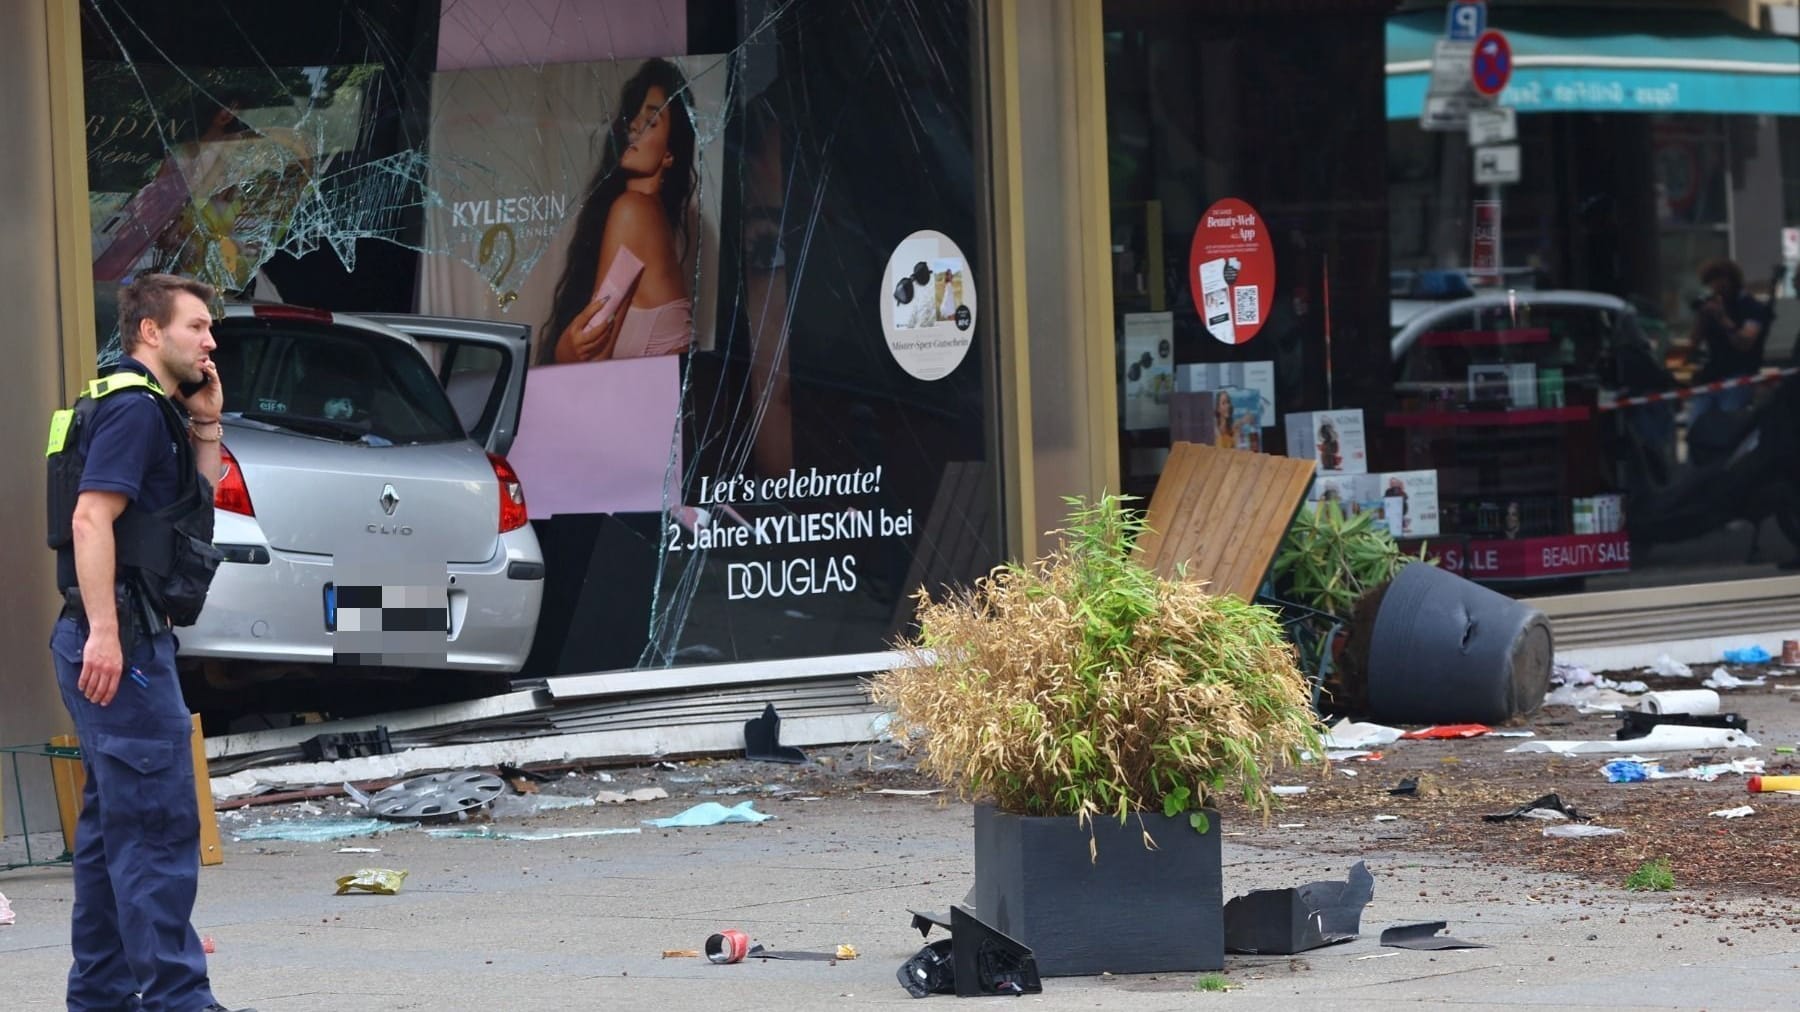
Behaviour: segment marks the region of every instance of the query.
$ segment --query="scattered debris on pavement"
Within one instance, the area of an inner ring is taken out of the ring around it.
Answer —
[[[488,824],[478,826],[431,828],[426,831],[432,838],[447,839],[490,839],[534,842],[591,837],[641,834],[641,827],[607,828],[553,829],[508,829]]]
[[[669,798],[668,792],[661,788],[641,788],[626,792],[603,790],[596,794],[592,801],[601,804],[621,804],[629,802],[644,802]]]
[[[399,828],[394,824],[371,818],[343,818],[337,819],[285,820],[230,830],[230,835],[238,840],[257,841],[321,842],[381,834]]]
[[[1347,750],[1366,749],[1391,744],[1399,740],[1402,734],[1399,729],[1378,724],[1352,721],[1346,717],[1330,728],[1322,743],[1329,749],[1343,749]]]
[[[1766,664],[1773,659],[1771,654],[1759,644],[1755,644],[1745,647],[1728,649],[1723,652],[1722,656],[1725,663],[1744,665]]]
[[[794,764],[801,764],[807,761],[806,753],[797,747],[780,745],[780,717],[774,705],[771,701],[766,704],[762,715],[745,722],[745,758],[755,761]]]
[[[342,895],[354,891],[359,891],[382,895],[393,895],[397,893],[409,873],[404,870],[365,868],[338,879],[336,895]]]
[[[1492,729],[1483,724],[1457,724],[1453,725],[1434,725],[1403,733],[1400,737],[1404,740],[1445,740],[1475,738],[1491,733]]]
[[[929,943],[897,970],[897,981],[914,998],[953,993],[961,997],[1036,994],[1043,992],[1033,950],[979,920],[963,906],[951,905],[947,925],[942,918],[913,911],[912,924],[927,936],[933,926],[947,927],[951,937]]]
[[[735,806],[728,808],[716,802],[705,802],[694,806],[674,816],[658,819],[644,820],[644,824],[659,828],[694,828],[714,826],[726,823],[759,823],[775,817],[769,814],[754,810],[755,801],[744,801]]]
[[[1546,826],[1541,834],[1547,837],[1580,838],[1620,835],[1624,833],[1623,829],[1571,823]]]
[[[1717,667],[1702,684],[1709,689],[1732,689],[1748,687],[1759,687],[1767,684],[1766,678],[1760,676],[1753,679],[1741,679],[1733,675],[1722,667]]]
[[[496,775],[475,769],[432,774],[403,781],[369,796],[367,807],[379,818],[410,821],[431,819],[465,813],[488,805],[507,793],[507,784]]]
[[[1724,748],[1757,748],[1759,744],[1745,733],[1727,729],[1705,728],[1677,725],[1658,725],[1643,737],[1626,741],[1610,740],[1536,740],[1523,743],[1507,751],[1511,753],[1549,752],[1565,756],[1639,751],[1654,752],[1695,751]]]
[[[1502,822],[1520,819],[1529,819],[1543,821],[1555,821],[1564,820],[1583,821],[1584,818],[1576,808],[1566,805],[1556,793],[1541,796],[1506,812],[1494,814],[1484,815],[1483,820],[1487,822]]]
[[[1485,948],[1492,947],[1482,943],[1470,942],[1448,936],[1439,936],[1438,932],[1445,930],[1449,924],[1443,921],[1435,921],[1393,926],[1384,930],[1380,937],[1380,944],[1385,947],[1401,948],[1424,951]]]
[[[1361,860],[1351,867],[1345,881],[1315,881],[1296,887],[1253,891],[1229,900],[1224,907],[1225,950],[1236,953],[1290,955],[1358,938],[1363,909],[1373,898],[1374,879]]]
[[[1682,678],[1691,678],[1693,674],[1691,667],[1675,660],[1666,653],[1657,658],[1648,671],[1653,674],[1665,677]]]

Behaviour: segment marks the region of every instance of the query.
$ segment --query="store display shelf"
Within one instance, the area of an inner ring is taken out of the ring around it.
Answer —
[[[1386,416],[1386,424],[1391,427],[1489,427],[1561,424],[1588,420],[1592,415],[1592,410],[1584,405],[1575,407],[1519,409],[1492,411],[1420,411],[1391,413]]]

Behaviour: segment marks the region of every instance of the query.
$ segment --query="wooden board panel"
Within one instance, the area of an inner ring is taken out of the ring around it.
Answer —
[[[1288,527],[1302,503],[1315,471],[1311,461],[1177,442],[1153,494],[1146,520],[1154,532],[1139,543],[1139,558],[1164,576],[1173,576],[1178,566],[1185,563],[1187,578],[1209,582],[1215,592],[1253,598],[1262,585]]]

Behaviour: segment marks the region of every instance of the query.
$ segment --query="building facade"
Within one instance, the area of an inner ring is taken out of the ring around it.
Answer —
[[[1175,438],[1319,458],[1317,495],[1381,513],[1405,541],[1474,577],[1543,602],[1567,642],[1800,626],[1800,580],[1778,568],[1796,550],[1775,518],[1717,517],[1658,541],[1632,534],[1696,455],[1684,400],[1627,403],[1692,382],[1684,352],[1702,260],[1733,257],[1775,313],[1763,360],[1784,365],[1799,322],[1782,228],[1800,225],[1800,57],[1791,4],[1499,4],[1482,14],[1512,45],[1493,97],[1471,98],[1469,73],[1445,80],[1439,44],[1455,31],[1445,5],[1323,0],[399,0],[243,7],[216,1],[37,0],[9,7],[4,42],[18,141],[0,161],[13,251],[2,279],[15,312],[11,512],[38,515],[42,421],[115,349],[110,292],[147,268],[193,272],[240,298],[354,312],[417,313],[523,322],[536,334],[516,454],[549,568],[531,675],[665,667],[700,685],[716,664],[876,657],[909,622],[911,596],[1044,549],[1068,494],[1150,493]],[[559,361],[556,340],[587,298],[621,173],[658,177],[682,324],[602,363]],[[0,629],[15,658],[38,658],[55,609],[49,552],[24,535],[4,549],[20,590]],[[63,721],[47,666],[12,667],[0,741],[43,740]],[[1625,381],[1621,350],[1640,351],[1667,383]],[[669,135],[661,168],[632,168],[638,139]],[[1470,145],[1470,112],[1505,122],[1497,144]]]

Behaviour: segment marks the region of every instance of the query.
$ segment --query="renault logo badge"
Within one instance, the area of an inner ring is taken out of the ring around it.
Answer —
[[[392,484],[385,484],[379,502],[386,515],[392,516],[395,512],[399,503],[399,496]]]

